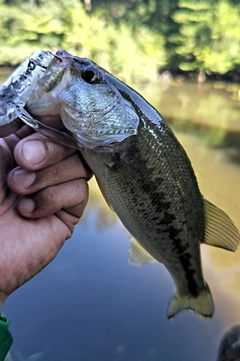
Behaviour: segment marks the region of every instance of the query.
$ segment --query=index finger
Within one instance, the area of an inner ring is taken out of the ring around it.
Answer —
[[[29,126],[24,124],[21,120],[17,118],[13,121],[1,127],[0,125],[0,138],[4,138],[8,145],[11,150],[12,151],[20,140],[28,136],[34,132],[34,130]],[[46,115],[41,117],[37,117],[38,120],[44,124],[45,124],[51,127],[59,130],[63,130],[65,129],[61,119],[60,115]]]
[[[3,126],[0,126],[0,138],[3,138],[18,131],[23,125],[22,121],[19,119],[15,119],[15,120]]]
[[[21,137],[21,132],[18,131],[22,129],[20,128],[25,128],[26,130],[25,124],[18,118],[15,119],[15,120],[5,125],[1,126],[1,123],[0,126],[0,138],[4,138],[8,136],[17,132],[18,132],[18,134],[21,138],[25,136],[25,131],[24,132]],[[63,124],[60,115],[47,115],[43,116],[35,117],[42,123],[52,127],[53,128],[60,130],[62,130],[66,129]]]
[[[59,114],[55,115],[52,115],[48,114],[50,115],[38,116],[35,118],[40,121],[42,123],[53,128],[60,130],[66,130],[66,129],[63,124],[62,120]]]
[[[27,170],[32,171],[44,168],[51,165],[56,163],[61,160],[76,152],[76,150],[56,143],[42,135],[37,133],[34,133],[29,136],[19,141],[16,146],[14,150],[14,155],[15,159],[19,166]]]

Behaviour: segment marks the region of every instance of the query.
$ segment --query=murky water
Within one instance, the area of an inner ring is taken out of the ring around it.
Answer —
[[[92,179],[90,186],[90,200],[83,219],[77,227],[72,238],[65,245],[54,261],[37,276],[10,296],[3,309],[12,321],[11,329],[14,337],[14,343],[11,351],[13,360],[23,360],[33,354],[38,353],[34,358],[46,361],[183,361],[216,361],[217,351],[222,335],[232,326],[240,323],[240,250],[233,253],[203,245],[201,249],[204,275],[211,289],[215,304],[215,312],[213,318],[209,320],[201,318],[189,311],[183,311],[170,321],[166,317],[166,309],[174,290],[174,283],[162,264],[151,264],[139,267],[130,266],[127,261],[130,236],[113,213],[109,210]],[[203,196],[227,212],[240,230],[240,159],[237,145],[239,140],[238,131],[240,124],[239,100],[237,96],[233,100],[231,91],[207,85],[204,93],[202,87],[199,99],[197,95],[197,85],[188,87],[183,84],[182,87],[174,85],[159,95],[155,91],[151,101],[157,105],[161,113],[172,119],[178,119],[184,127],[184,133],[179,126],[180,122],[173,122],[178,137],[189,155],[196,173]],[[221,138],[213,142],[218,147],[209,147],[209,140],[206,136],[208,128],[212,137],[220,116],[229,120],[224,126]],[[186,133],[186,123],[192,119],[198,127],[189,127],[191,133]],[[226,140],[230,128],[234,138],[234,144]],[[180,104],[183,92],[188,99],[185,106]],[[196,132],[201,123],[205,123],[204,132]],[[194,101],[199,118],[189,105]],[[207,121],[207,113],[211,114],[211,127]],[[218,106],[210,101],[217,95]],[[223,117],[219,109],[225,108]],[[182,114],[182,108],[186,115],[184,120]],[[172,114],[167,110],[172,107]],[[210,111],[211,104],[214,111]]]

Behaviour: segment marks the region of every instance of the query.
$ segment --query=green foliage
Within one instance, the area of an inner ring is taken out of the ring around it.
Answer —
[[[233,5],[224,1],[220,1],[215,13],[216,18],[213,24],[212,33],[212,45],[211,49],[207,48],[206,54],[202,54],[205,59],[205,67],[219,73],[224,73],[230,70],[235,67],[240,65],[240,26],[239,28],[240,20],[240,3],[237,5]]]
[[[0,4],[0,11],[2,15],[2,25],[0,29],[0,63],[16,65],[37,49],[50,49],[54,51],[59,48],[64,48],[73,54],[91,58],[126,81],[144,81],[156,78],[158,65],[164,63],[163,39],[161,35],[151,31],[148,27],[143,26],[138,29],[134,26],[130,26],[125,22],[117,23],[108,21],[105,11],[100,9],[89,16],[80,2],[76,0],[50,0],[46,1],[42,0],[39,4],[22,1],[17,5]]]
[[[202,70],[209,72],[225,73],[240,65],[240,30],[239,26],[240,20],[240,4],[234,5],[226,0],[212,1],[202,1],[194,2],[185,0],[179,1],[179,8],[174,15],[174,20],[181,25],[180,29],[179,40],[180,45],[175,49],[179,55],[181,60],[179,64],[180,69],[185,70]]]
[[[91,58],[125,81],[143,81],[155,79],[159,68],[174,70],[194,71],[204,73],[216,72],[223,74],[231,70],[240,69],[240,1],[232,0],[123,0],[119,1],[107,0],[92,0],[92,12],[86,11],[83,0],[0,0],[0,11],[1,15],[0,30],[0,65],[16,65],[33,52],[39,49],[49,49],[53,51],[62,48],[77,55]]]

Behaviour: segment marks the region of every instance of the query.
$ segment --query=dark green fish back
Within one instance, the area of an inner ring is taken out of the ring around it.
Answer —
[[[204,224],[203,201],[189,160],[185,152],[171,131],[163,121],[157,126],[142,116],[137,135],[126,139],[120,146],[116,146],[116,152],[93,150],[83,152],[86,160],[95,173],[106,200],[117,213],[123,223],[130,232],[147,251],[157,260],[164,263],[172,275],[178,287],[182,293],[190,293],[195,296],[199,294],[204,287],[204,283],[201,273],[199,242],[203,242],[204,234]],[[178,281],[179,273],[184,275],[184,280]]]

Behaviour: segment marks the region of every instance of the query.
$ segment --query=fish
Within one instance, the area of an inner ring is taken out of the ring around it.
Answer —
[[[202,269],[200,247],[202,243],[232,251],[236,250],[239,243],[239,232],[228,215],[204,198],[200,191],[190,159],[172,131],[162,118],[158,111],[149,104],[140,94],[89,59],[71,55],[64,50],[57,50],[54,70],[58,60],[61,59],[64,70],[54,87],[44,76],[41,81],[44,85],[42,101],[38,91],[33,93],[27,104],[28,110],[33,114],[40,115],[48,113],[47,96],[54,98],[54,102],[59,104],[62,121],[78,145],[83,157],[94,173],[102,193],[110,208],[116,213],[123,224],[132,236],[129,254],[129,263],[139,265],[156,261],[162,263],[172,276],[176,288],[167,310],[167,316],[170,320],[179,312],[185,309],[189,309],[204,317],[212,317],[214,310],[214,304],[210,289],[204,278]],[[51,75],[51,66],[46,71]]]
[[[4,82],[0,88],[0,127],[5,125],[13,121],[18,117],[21,117],[22,115],[29,116],[24,107],[26,103],[29,98],[31,93],[35,87],[37,82],[42,76],[48,65],[49,65],[52,58],[52,54],[48,51],[36,51],[31,57],[27,59],[17,67],[14,71]]]

